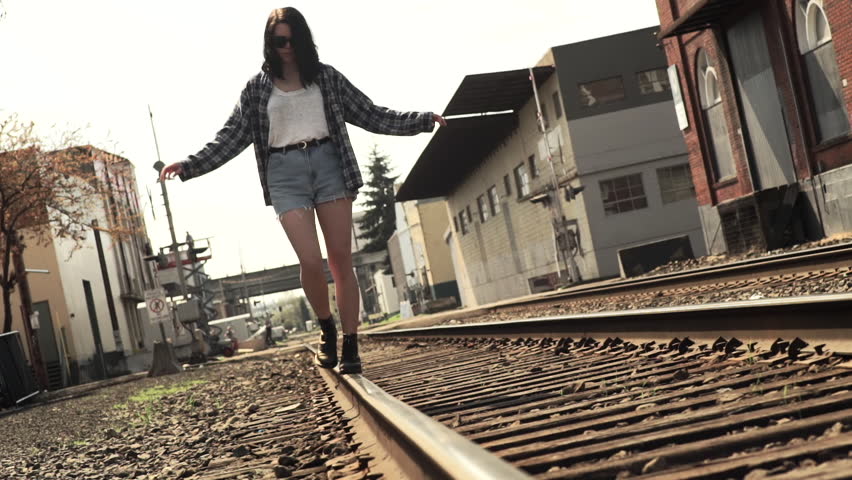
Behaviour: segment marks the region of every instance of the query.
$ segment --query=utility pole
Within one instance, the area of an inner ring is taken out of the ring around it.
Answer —
[[[553,164],[553,160],[543,116],[533,69],[529,68],[529,76],[532,86],[537,113],[538,122],[542,133],[551,175],[551,189],[548,194],[557,255],[557,267],[560,283],[565,284],[567,279],[572,283],[579,281],[579,272],[569,244],[569,234],[563,209],[559,194],[559,183],[555,168]],[[564,278],[562,265],[563,261],[566,265],[570,279]]]
[[[183,264],[180,258],[176,236],[173,221],[173,217],[170,208],[167,189],[164,181],[158,180],[160,184],[164,201],[170,233],[172,244],[171,242],[170,248],[174,256],[179,282],[181,286],[181,293],[184,299],[187,299],[188,295],[183,269]],[[154,168],[159,174],[165,165],[161,160],[159,148],[153,120],[153,114],[149,105],[149,113],[158,161],[154,164]]]

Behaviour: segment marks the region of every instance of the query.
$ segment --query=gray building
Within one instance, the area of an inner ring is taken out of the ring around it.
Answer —
[[[466,76],[443,113],[450,118],[448,127],[438,130],[397,194],[398,201],[445,196],[452,229],[447,236],[464,305],[483,304],[555,287],[573,257],[579,281],[642,272],[671,257],[705,254],[705,249],[684,141],[677,126],[664,53],[656,47],[655,27],[551,48],[533,71],[546,130],[539,128],[529,69]],[[563,222],[554,221],[555,199],[560,202]],[[568,186],[583,191],[569,199],[565,194]],[[656,249],[646,248],[636,248],[656,243]],[[559,250],[567,254],[560,260]]]

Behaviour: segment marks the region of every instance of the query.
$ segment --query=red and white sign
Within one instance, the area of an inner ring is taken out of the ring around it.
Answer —
[[[164,289],[158,288],[159,289],[147,290],[145,293],[145,300],[150,322],[154,324],[169,321],[171,317],[170,311],[167,303],[166,302],[166,294]]]

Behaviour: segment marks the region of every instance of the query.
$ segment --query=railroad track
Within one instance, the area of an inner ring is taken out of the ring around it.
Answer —
[[[418,451],[401,462],[408,478],[608,478],[701,479],[707,478],[852,479],[852,363],[844,351],[852,326],[848,320],[852,305],[852,294],[819,298],[753,302],[725,305],[576,316],[371,333],[364,347],[365,375],[342,377],[323,371],[331,389],[349,400],[348,410],[383,426],[376,441],[388,443],[389,456]],[[362,398],[379,397],[394,408],[368,406]],[[403,437],[392,423],[399,417],[409,417]]]
[[[639,301],[652,297],[691,297],[722,292],[734,292],[759,288],[776,288],[803,282],[822,281],[852,277],[852,244],[843,243],[834,245],[798,251],[681,271],[609,282],[583,285],[533,298],[509,301],[493,308],[504,311],[515,311],[537,306],[560,305],[565,303],[592,302],[603,298],[610,299],[614,297]]]

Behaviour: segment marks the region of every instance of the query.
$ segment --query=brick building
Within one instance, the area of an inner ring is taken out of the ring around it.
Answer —
[[[680,126],[685,139],[708,250],[713,253],[775,248],[792,242],[821,237],[852,230],[852,139],[849,114],[852,110],[852,89],[847,82],[852,74],[852,3],[842,0],[656,0],[661,24],[658,36],[668,58],[670,75],[678,80],[675,96]]]
[[[544,133],[537,119],[538,110],[528,68],[466,76],[443,112],[449,124],[436,132],[396,195],[398,201],[445,197],[446,213],[450,227],[447,237],[462,304],[469,307],[552,289],[570,268],[573,281],[610,277],[649,268],[659,256],[705,254],[704,244],[683,138],[678,129],[666,69],[666,56],[656,45],[657,26],[551,48],[533,70],[544,121]],[[628,270],[621,261],[623,251],[664,243],[677,245],[664,255],[648,251]],[[566,188],[583,189],[580,194],[566,199]],[[575,271],[567,261],[574,258]]]

